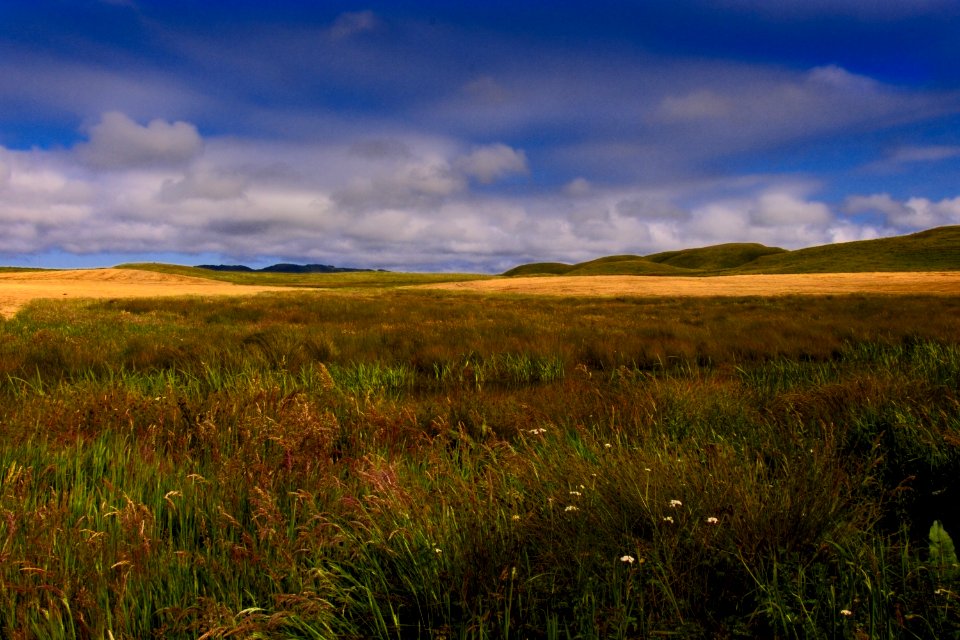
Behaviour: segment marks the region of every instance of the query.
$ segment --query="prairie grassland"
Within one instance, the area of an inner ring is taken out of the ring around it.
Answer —
[[[378,638],[957,637],[960,632],[960,574],[949,536],[960,532],[960,296],[605,299],[483,296],[434,291],[372,290],[365,292],[314,292],[212,300],[39,301],[0,325],[0,636],[11,638]]]
[[[682,297],[724,297],[808,295],[891,294],[957,295],[960,290],[960,271],[946,272],[888,272],[726,275],[707,277],[700,276],[652,275],[533,276],[450,282],[421,285],[439,289],[544,295],[581,296]]]
[[[0,272],[0,317],[11,317],[24,305],[36,299],[144,297],[202,295],[251,295],[257,292],[277,290],[279,287],[261,286],[240,287],[230,283],[194,277],[139,270],[117,269],[90,269],[86,270],[61,270]]]

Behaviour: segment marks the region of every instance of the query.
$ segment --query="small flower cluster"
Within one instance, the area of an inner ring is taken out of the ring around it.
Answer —
[[[542,434],[546,433],[547,429],[543,428],[533,428],[535,429],[530,429],[528,432],[532,435],[542,435]]]

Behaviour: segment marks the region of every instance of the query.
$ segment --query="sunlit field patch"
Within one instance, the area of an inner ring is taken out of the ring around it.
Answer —
[[[6,637],[260,637],[264,638],[471,637],[950,637],[960,631],[958,568],[947,550],[960,529],[956,508],[960,465],[960,296],[809,296],[706,298],[518,297],[372,288],[367,291],[271,293],[245,297],[36,301],[0,326],[0,633]]]

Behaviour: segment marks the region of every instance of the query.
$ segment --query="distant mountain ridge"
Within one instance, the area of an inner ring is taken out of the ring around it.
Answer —
[[[261,272],[284,273],[338,273],[384,271],[360,268],[338,267],[330,265],[314,264],[301,265],[286,263],[279,263],[264,268],[256,269],[243,265],[197,265],[196,268],[216,271],[239,272]]]
[[[692,276],[791,273],[819,273],[917,271],[960,271],[960,226],[945,226],[902,236],[816,246],[792,251],[755,243],[729,243],[699,248],[663,252],[646,256],[628,255],[610,256],[575,264],[552,262],[525,264],[506,271],[504,276],[557,275],[677,275]]]

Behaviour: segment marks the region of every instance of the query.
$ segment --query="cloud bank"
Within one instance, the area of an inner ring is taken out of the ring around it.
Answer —
[[[213,5],[186,18],[171,9],[103,3],[71,32],[36,9],[34,30],[51,36],[42,41],[0,28],[0,225],[0,259],[11,265],[55,254],[148,257],[158,255],[261,264],[279,260],[404,269],[498,271],[536,259],[573,262],[610,254],[654,252],[723,242],[752,241],[789,248],[889,235],[960,222],[955,176],[960,156],[960,79],[951,75],[955,39],[946,39],[952,10],[941,2],[909,3],[787,3],[773,16],[767,2],[684,0],[677,7],[639,8],[636,16],[603,4],[572,22],[569,6],[550,13],[519,14],[510,28],[487,11],[431,13],[420,7],[337,12],[304,9],[295,18],[261,9],[229,18]],[[891,37],[887,14],[897,12],[939,45],[897,59],[889,74],[865,65]],[[806,51],[773,54],[772,38],[810,42]],[[809,22],[827,18],[836,38],[818,41]],[[661,44],[646,24],[673,30],[680,44]],[[710,38],[719,16],[739,39]],[[922,63],[916,80],[901,68]]]
[[[142,127],[124,114],[119,112],[104,113],[101,120],[90,129],[89,142],[76,148],[83,160],[97,167],[111,169],[125,169],[146,166],[183,165],[199,155],[202,150],[202,141],[195,126],[181,121],[169,123],[157,118]]]
[[[0,253],[15,254],[57,249],[78,254],[148,252],[217,255],[243,262],[271,256],[398,269],[444,269],[453,267],[498,272],[525,260],[584,260],[607,253],[647,253],[678,247],[736,241],[754,241],[789,247],[874,237],[879,233],[960,221],[960,199],[935,203],[916,199],[900,203],[884,195],[850,197],[840,212],[811,197],[816,186],[780,176],[755,176],[751,179],[639,188],[595,185],[582,178],[535,195],[488,193],[471,188],[473,182],[484,188],[534,171],[523,150],[497,143],[463,149],[456,141],[422,138],[365,140],[351,145],[293,144],[257,146],[227,138],[201,138],[194,124],[154,120],[142,125],[119,113],[109,112],[89,130],[90,138],[69,149],[53,151],[0,149],[0,220],[8,231],[0,239]],[[854,226],[844,216],[869,210],[884,214],[882,226]],[[690,193],[702,190],[705,199],[697,204],[684,204]],[[719,190],[736,195],[711,198]]]

